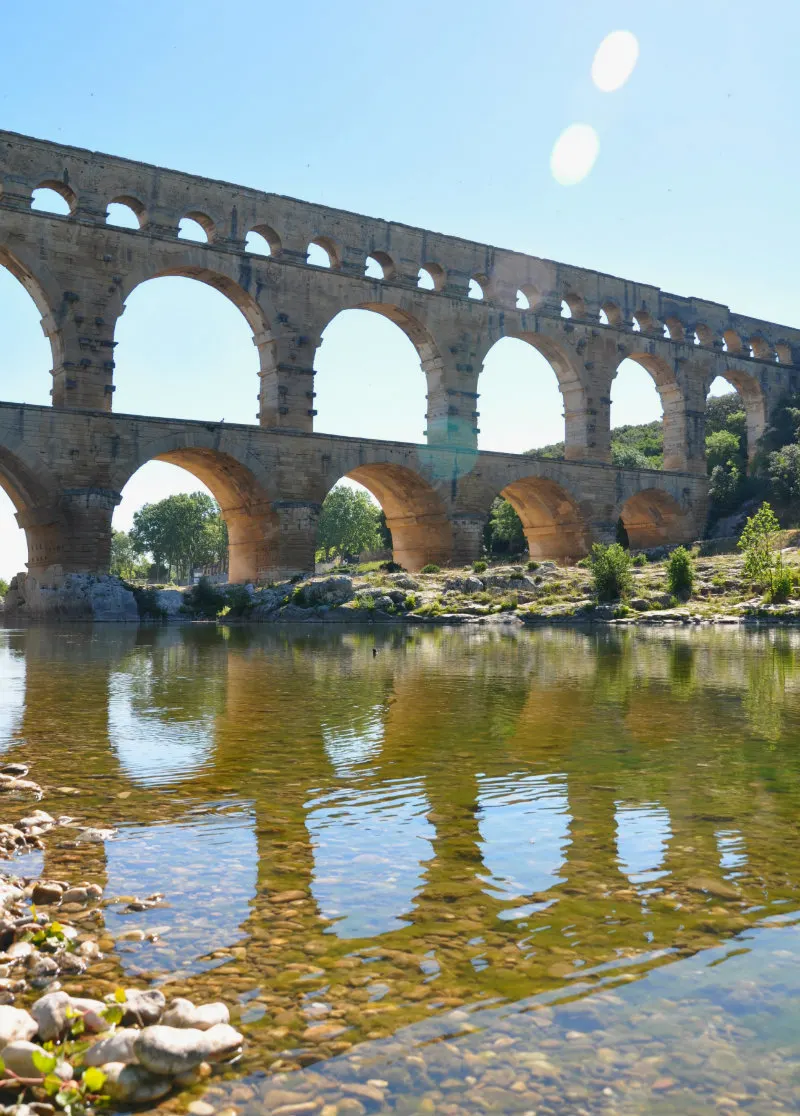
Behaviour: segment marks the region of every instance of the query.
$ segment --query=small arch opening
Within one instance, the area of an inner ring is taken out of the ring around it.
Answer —
[[[251,254],[269,258],[272,254],[272,248],[269,242],[263,234],[252,230],[247,235],[245,239],[245,251]]]
[[[618,327],[622,324],[622,311],[618,304],[612,300],[606,300],[601,307],[601,313],[604,314],[607,320],[607,324]]]
[[[193,217],[187,215],[180,220],[178,227],[178,238],[200,243],[209,243],[209,238],[208,233],[201,223]]]
[[[641,332],[642,328],[638,317],[634,315],[631,321],[631,330],[634,332]]]
[[[468,290],[467,294],[470,299],[479,300],[481,301],[485,298],[483,288],[476,278],[471,278],[469,282]]]
[[[774,353],[772,346],[763,336],[755,335],[750,339],[751,349],[751,356],[758,359],[768,361],[773,361]]]
[[[730,329],[723,331],[723,350],[732,354],[739,354],[743,352],[743,344],[741,336],[735,330]]]
[[[527,310],[531,309],[531,302],[529,297],[522,289],[518,289],[516,293],[516,300],[515,304],[517,309],[522,310]]]
[[[777,342],[775,349],[776,359],[778,363],[790,365],[792,362],[792,353],[791,346],[786,342]]]
[[[695,344],[707,347],[713,347],[715,336],[714,331],[707,325],[703,323],[698,323],[695,328]]]
[[[276,256],[280,254],[281,248],[280,238],[272,227],[264,223],[260,223],[252,228],[245,239],[245,250],[257,255],[270,256]]]
[[[309,243],[307,253],[307,265],[325,269],[334,269],[339,267],[339,259],[337,247],[333,241],[325,237],[317,237]]]
[[[47,182],[42,184],[33,190],[31,200],[31,209],[38,212],[44,212],[56,215],[68,216],[75,209],[76,197],[73,191],[63,184],[55,182]]]
[[[440,291],[444,288],[445,275],[444,270],[440,265],[433,263],[426,263],[421,266],[418,273],[418,288],[431,291]]]
[[[106,223],[113,226],[137,230],[144,226],[146,222],[146,214],[145,207],[138,199],[127,196],[119,196],[110,201],[107,208]]]
[[[604,326],[608,326],[611,324],[608,315],[607,311],[601,307],[598,314],[598,323]]]
[[[573,317],[572,309],[566,299],[562,299],[560,307],[560,316],[565,319],[569,319]]]

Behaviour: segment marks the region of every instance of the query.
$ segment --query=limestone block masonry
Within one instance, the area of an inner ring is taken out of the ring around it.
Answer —
[[[190,470],[215,493],[229,527],[231,580],[278,579],[312,569],[319,506],[329,488],[346,474],[369,487],[386,511],[397,560],[412,570],[431,561],[464,563],[476,557],[493,497],[503,493],[519,512],[534,556],[578,557],[597,539],[610,539],[621,516],[634,546],[685,540],[700,533],[706,514],[704,415],[708,385],[723,374],[742,393],[752,447],[779,397],[799,386],[800,331],[732,313],[724,306],[606,275],[449,236],[0,130],[0,262],[24,284],[39,308],[52,351],[52,408],[0,403],[0,484],[8,491],[28,540],[32,574],[101,573],[108,569],[112,512],[129,477],[149,459],[169,460]],[[166,420],[113,413],[115,331],[127,297],[141,283],[164,274],[186,276],[210,284],[232,300],[250,324],[260,360],[258,426]],[[314,434],[314,356],[325,327],[341,310],[358,307],[384,315],[403,329],[417,349],[428,387],[426,445]],[[478,451],[478,389],[483,360],[498,338],[519,337],[542,353],[555,370],[564,400],[565,461]],[[642,363],[654,379],[664,406],[665,471],[620,470],[610,464],[610,387],[619,363],[627,357]],[[65,217],[31,209],[32,193],[41,186],[57,191],[69,205]],[[106,224],[109,203],[127,204],[139,222],[135,230]],[[198,221],[207,239],[202,244],[177,237],[184,217]],[[251,230],[267,239],[269,257],[244,250]],[[311,267],[306,258],[312,243],[326,252],[330,267]],[[364,275],[368,259],[383,277]],[[483,297],[467,294],[473,279]]]

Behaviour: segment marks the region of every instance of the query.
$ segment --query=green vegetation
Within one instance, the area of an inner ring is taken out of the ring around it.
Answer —
[[[684,599],[688,598],[691,594],[693,589],[695,576],[693,560],[691,555],[685,547],[679,546],[671,554],[667,562],[666,570],[668,590],[673,596]]]
[[[591,564],[594,587],[598,600],[606,602],[624,599],[630,595],[633,585],[631,569],[631,558],[627,550],[618,543],[614,543],[607,546],[602,544],[594,544],[591,553]]]
[[[170,496],[156,503],[146,504],[134,514],[133,526],[129,535],[115,531],[112,537],[112,572],[124,578],[147,577],[150,563],[136,562],[136,556],[150,556],[157,569],[163,569],[171,582],[173,575],[186,581],[196,566],[217,563],[222,565],[226,561],[228,545],[227,530],[216,501],[203,492]]]
[[[143,580],[148,577],[151,563],[137,555],[130,535],[123,531],[112,530],[110,570],[111,574],[115,575],[125,580]]]
[[[493,501],[484,534],[484,548],[486,553],[494,557],[501,555],[512,555],[522,553],[528,548],[522,523],[517,513],[509,501],[499,497]]]
[[[754,515],[748,518],[737,545],[744,555],[744,575],[755,588],[764,589],[771,589],[773,585],[773,576],[782,564],[776,560],[775,550],[779,527],[779,523],[770,504],[765,501]]]
[[[367,493],[342,485],[336,485],[326,496],[321,509],[317,536],[318,560],[327,561],[336,557],[356,561],[360,552],[374,550],[391,544],[391,538],[385,526],[385,519],[381,510],[371,499]]]
[[[430,563],[421,568],[421,573],[427,574],[440,573],[440,566],[436,564]]]
[[[481,560],[473,562],[472,568],[475,573],[482,573],[486,571],[488,567],[488,562]]]
[[[0,577],[0,599],[5,597],[9,590],[9,583]]]

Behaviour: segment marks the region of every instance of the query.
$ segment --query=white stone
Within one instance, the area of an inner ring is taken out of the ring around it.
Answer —
[[[194,1028],[176,1028],[161,1024],[145,1028],[140,1033],[134,1045],[134,1049],[139,1062],[153,1073],[173,1076],[187,1072],[203,1061],[217,1061],[226,1059],[237,1052],[243,1041],[243,1036],[226,1024],[218,1024],[205,1031]]]
[[[199,1030],[207,1030],[219,1023],[229,1023],[230,1018],[227,1006],[221,1002],[217,1002],[196,1006],[191,1001],[179,997],[172,1000],[161,1021],[165,1025],[180,1028],[195,1028]]]
[[[85,1065],[98,1067],[110,1062],[115,1063],[131,1064],[137,1061],[134,1049],[134,1044],[140,1033],[136,1028],[124,1028],[101,1039],[87,1050],[82,1058]]]
[[[12,1042],[20,1040],[26,1041],[31,1039],[37,1032],[38,1026],[36,1019],[26,1011],[11,1006],[1,1005],[0,1010],[0,1046],[5,1046]]]
[[[124,1103],[141,1104],[156,1100],[165,1095],[173,1086],[169,1077],[152,1075],[140,1066],[127,1064],[120,1062],[105,1063],[101,1068],[106,1076],[103,1089],[113,1100]]]

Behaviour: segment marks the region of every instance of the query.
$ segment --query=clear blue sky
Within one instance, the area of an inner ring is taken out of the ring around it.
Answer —
[[[758,7],[735,0],[541,3],[408,0],[403,5],[309,0],[287,4],[145,1],[135,7],[84,0],[78,8],[44,0],[34,5],[9,5],[3,15],[3,66],[0,72],[0,122],[8,129],[131,157],[452,233],[649,282],[668,290],[725,302],[738,310],[796,325],[793,266],[800,240],[796,211],[799,5],[784,0]],[[257,387],[255,354],[244,319],[218,293],[190,280],[160,279],[135,291],[118,331],[116,409],[254,422]],[[335,320],[317,357],[319,430],[422,440],[426,388],[412,347],[390,322],[356,311]],[[561,406],[553,375],[541,357],[508,341],[491,353],[480,386],[482,446],[522,449],[562,437]],[[33,305],[17,283],[0,267],[0,399],[47,402],[50,359]],[[561,131],[576,121],[594,126],[601,145],[595,167],[579,185],[562,186],[550,174],[550,153]],[[639,39],[640,57],[629,81],[617,92],[603,93],[592,84],[590,68],[599,43],[613,30],[629,30]],[[198,483],[167,465],[152,465],[132,480],[116,521],[126,527],[137,504]],[[655,391],[642,370],[615,382],[613,422],[644,421],[660,413]],[[5,497],[0,493],[0,576],[21,568],[26,557]],[[513,411],[502,405],[509,387],[516,393]]]

